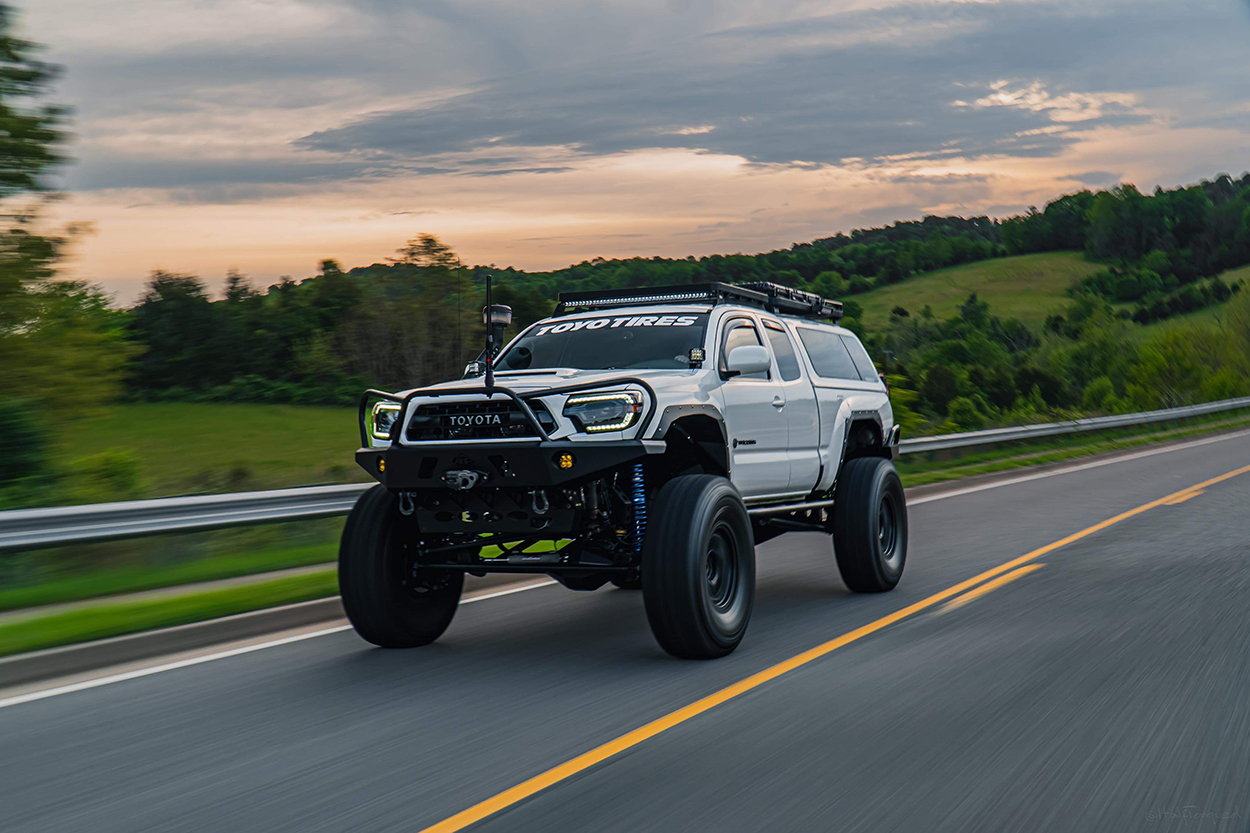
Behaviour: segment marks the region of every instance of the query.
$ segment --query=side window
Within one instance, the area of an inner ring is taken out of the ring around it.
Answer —
[[[841,337],[849,352],[862,380],[875,382],[879,381],[878,373],[867,352],[858,339],[852,336],[842,335]]]
[[[727,357],[734,348],[741,346],[764,346],[753,324],[748,319],[735,319],[728,323],[724,332],[721,352],[719,360],[719,368],[722,373],[727,372]],[[746,374],[734,378],[741,379],[768,379],[770,375],[766,372]]]
[[[794,346],[785,330],[778,324],[768,321],[764,321],[765,333],[770,343],[781,378],[785,381],[792,381],[800,378],[801,374],[798,358]]]
[[[861,378],[849,353],[837,333],[829,330],[821,330],[804,327],[798,327],[798,333],[817,375],[823,378],[857,380]]]

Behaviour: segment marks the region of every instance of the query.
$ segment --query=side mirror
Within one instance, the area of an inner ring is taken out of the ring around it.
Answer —
[[[745,375],[767,372],[772,368],[770,358],[766,347],[755,345],[747,345],[734,348],[727,357],[726,367],[730,376]]]

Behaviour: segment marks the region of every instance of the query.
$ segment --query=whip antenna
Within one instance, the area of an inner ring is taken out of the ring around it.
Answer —
[[[494,388],[494,359],[504,345],[505,330],[512,320],[512,309],[506,305],[497,305],[493,303],[492,277],[488,272],[486,276],[486,304],[483,310],[483,320],[486,327],[486,335],[485,348],[475,361],[471,362],[466,368],[466,377],[484,375],[486,388]]]
[[[494,310],[492,292],[492,276],[488,273],[486,277],[486,306],[484,320],[486,326],[485,377],[485,385],[488,389],[494,386],[494,377],[493,364],[495,352],[493,317]]]

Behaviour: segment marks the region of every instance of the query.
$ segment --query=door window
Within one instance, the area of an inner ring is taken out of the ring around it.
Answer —
[[[748,319],[735,319],[728,324],[725,331],[719,364],[719,368],[722,374],[728,373],[727,362],[729,353],[735,348],[741,346],[764,346],[753,324]],[[770,378],[768,371],[756,373],[738,375],[734,379],[758,379],[765,380]]]
[[[793,381],[799,379],[801,374],[798,358],[794,346],[785,330],[778,324],[764,320],[765,333],[771,346],[782,381]]]

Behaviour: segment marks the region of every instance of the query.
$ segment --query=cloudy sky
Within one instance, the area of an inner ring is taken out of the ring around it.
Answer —
[[[284,274],[307,276],[327,256],[351,266],[379,261],[417,232],[438,233],[471,262],[549,269],[593,257],[767,250],[861,226],[936,213],[1008,215],[1067,191],[1128,181],[1150,189],[1250,167],[1250,0],[832,0],[126,0],[19,0],[23,36],[49,45],[48,58],[66,67],[56,98],[76,108],[74,164],[64,172],[59,220],[94,222],[94,233],[77,245],[73,273],[105,284],[127,302],[152,268],[195,272],[216,283],[234,266],[265,284]]]

